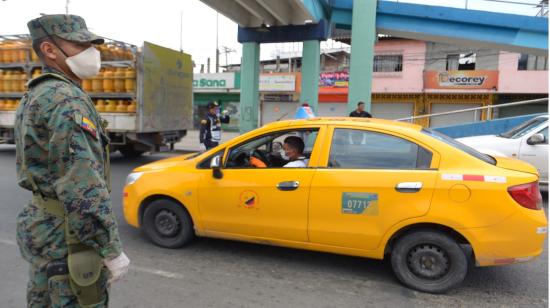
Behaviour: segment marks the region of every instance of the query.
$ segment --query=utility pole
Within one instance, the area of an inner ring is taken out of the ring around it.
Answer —
[[[65,11],[66,9],[66,15],[70,14],[69,13],[69,6],[70,0],[66,0]]]
[[[215,58],[216,64],[216,68],[215,70],[217,74],[219,71],[219,54],[220,54],[218,46],[219,41],[218,40],[218,31],[219,31],[218,27],[219,17],[219,13],[216,13],[216,60]]]
[[[222,52],[221,50],[220,54],[225,54],[225,62],[226,68],[228,65],[228,54],[231,53],[236,52],[236,50],[234,49],[232,49],[226,46],[221,46]]]
[[[182,22],[183,18],[183,11],[180,11],[180,52],[183,52],[182,46],[183,30],[183,25],[182,27],[183,20]]]

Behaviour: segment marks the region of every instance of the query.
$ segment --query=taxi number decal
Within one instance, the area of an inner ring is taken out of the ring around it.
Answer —
[[[370,193],[351,193],[344,192],[342,195],[341,214],[371,215],[378,215],[378,194]]]

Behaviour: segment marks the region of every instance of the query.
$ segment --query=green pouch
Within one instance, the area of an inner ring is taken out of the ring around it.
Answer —
[[[103,260],[95,249],[92,248],[83,244],[74,244],[69,246],[68,260],[68,265],[71,289],[77,297],[78,301],[81,306],[92,306],[100,304],[104,301],[105,291],[100,284],[100,278],[103,266]]]

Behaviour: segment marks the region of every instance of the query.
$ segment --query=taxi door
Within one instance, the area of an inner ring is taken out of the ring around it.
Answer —
[[[323,129],[317,133],[311,152],[308,168],[221,168],[222,177],[218,179],[213,176],[213,170],[204,170],[199,186],[199,205],[201,218],[205,231],[211,235],[226,237],[237,237],[241,236],[296,241],[308,241],[307,230],[308,200],[311,183],[320,151]],[[233,148],[229,148],[226,154]]]
[[[328,133],[326,142],[330,143],[330,147],[325,147],[320,159],[320,167],[312,179],[309,207],[309,236],[311,242],[328,245],[367,250],[376,249],[382,237],[391,226],[405,219],[425,215],[429,209],[437,176],[438,154],[404,136],[397,135],[392,132],[370,130],[354,127],[336,127]]]

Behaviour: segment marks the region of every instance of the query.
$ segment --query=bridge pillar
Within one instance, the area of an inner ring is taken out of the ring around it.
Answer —
[[[320,42],[317,40],[308,40],[303,42],[301,89],[300,99],[302,103],[307,102],[314,112],[316,114],[318,114],[318,90],[319,84],[320,62]]]
[[[376,39],[376,23],[377,1],[367,0],[353,0],[352,21],[351,58],[350,69],[348,103],[348,113],[355,110],[359,101],[365,102],[365,110],[371,112],[371,106],[372,78],[373,70],[374,46]]]
[[[244,42],[242,46],[241,84],[239,129],[241,134],[252,130],[258,127],[259,97],[259,85],[260,45],[255,42]]]

